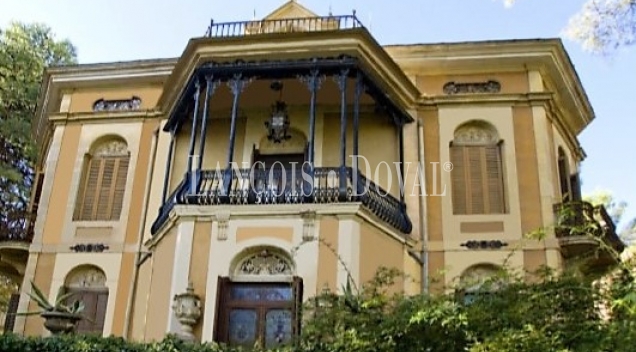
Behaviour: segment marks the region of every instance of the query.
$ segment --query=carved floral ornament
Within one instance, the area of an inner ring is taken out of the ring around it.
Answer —
[[[124,141],[118,140],[112,140],[100,144],[95,148],[92,154],[95,156],[124,156],[128,155],[127,145]]]
[[[478,94],[491,93],[489,94],[498,93],[501,91],[501,85],[498,81],[490,80],[485,82],[470,82],[464,83],[452,82],[448,82],[443,86],[443,90],[445,94],[451,95],[458,94]]]
[[[86,267],[82,268],[79,268],[70,273],[66,281],[68,286],[74,288],[101,288],[106,287],[106,277],[104,273],[99,269],[94,267]]]
[[[467,286],[465,290],[469,292],[478,290],[488,282],[491,289],[495,289],[499,287],[503,284],[497,277],[500,269],[493,265],[477,265],[465,271],[460,280],[463,284]]]
[[[110,100],[100,99],[96,101],[93,105],[93,111],[97,112],[108,111],[120,111],[139,110],[141,107],[141,98],[134,96],[130,99],[116,100]]]
[[[265,249],[248,256],[240,261],[237,266],[235,271],[235,275],[240,276],[275,276],[284,275],[288,276],[293,274],[292,264],[289,259],[281,255]]]
[[[493,126],[487,123],[475,121],[463,125],[457,128],[454,134],[454,143],[461,144],[495,144],[499,142],[499,137],[497,132]]]

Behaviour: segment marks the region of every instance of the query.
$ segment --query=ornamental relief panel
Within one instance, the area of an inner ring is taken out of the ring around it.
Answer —
[[[86,267],[84,268],[79,268],[72,271],[68,276],[66,280],[66,286],[73,288],[102,288],[106,287],[106,277],[104,273],[98,268],[94,267]]]
[[[128,155],[127,145],[124,141],[118,140],[112,140],[107,142],[99,144],[94,150],[92,154],[95,156],[124,156]]]
[[[454,132],[454,143],[461,144],[495,144],[499,142],[499,137],[497,132],[494,127],[484,122],[473,122],[461,126]]]
[[[116,100],[110,100],[100,99],[94,102],[93,107],[93,111],[97,112],[110,111],[124,111],[139,110],[141,107],[141,98],[134,96],[130,99]]]
[[[269,250],[264,249],[241,260],[236,267],[234,274],[237,276],[277,276],[284,275],[289,276],[293,274],[293,266],[290,260],[284,256],[273,252]]]
[[[491,80],[484,82],[469,82],[465,83],[453,82],[447,82],[443,87],[443,92],[448,95],[463,94],[490,94],[499,93],[501,90],[501,85],[498,81]]]

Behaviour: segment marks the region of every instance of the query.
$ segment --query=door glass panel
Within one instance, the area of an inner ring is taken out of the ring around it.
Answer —
[[[256,342],[257,336],[257,315],[256,311],[247,309],[234,309],[230,311],[229,320],[229,345],[236,345],[248,347],[253,347]]]
[[[274,309],[267,311],[265,319],[265,344],[266,348],[269,348],[289,343],[291,341],[292,331],[292,315],[290,311],[285,309]]]
[[[240,286],[238,285],[231,288],[230,296],[232,300],[251,301],[291,301],[293,297],[293,293],[291,285],[282,286],[270,286],[266,287],[258,286]]]

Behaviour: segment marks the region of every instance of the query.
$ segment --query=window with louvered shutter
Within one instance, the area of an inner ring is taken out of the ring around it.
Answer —
[[[500,214],[505,213],[504,182],[500,143],[495,128],[484,122],[473,122],[461,126],[456,130],[454,139],[450,147],[450,156],[453,167],[451,174],[451,183],[453,210],[454,214]]]
[[[118,220],[121,214],[126,185],[130,157],[125,142],[118,140],[114,140],[99,145],[87,158],[75,209],[74,220],[83,221],[111,221]]]

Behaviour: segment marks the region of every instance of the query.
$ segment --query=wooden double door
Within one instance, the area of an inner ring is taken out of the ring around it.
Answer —
[[[217,317],[216,341],[235,346],[252,347],[257,343],[267,348],[272,348],[290,343],[300,329],[299,308],[302,297],[302,283],[300,278],[288,283],[240,283],[232,282],[227,278],[220,278],[219,302]]]

